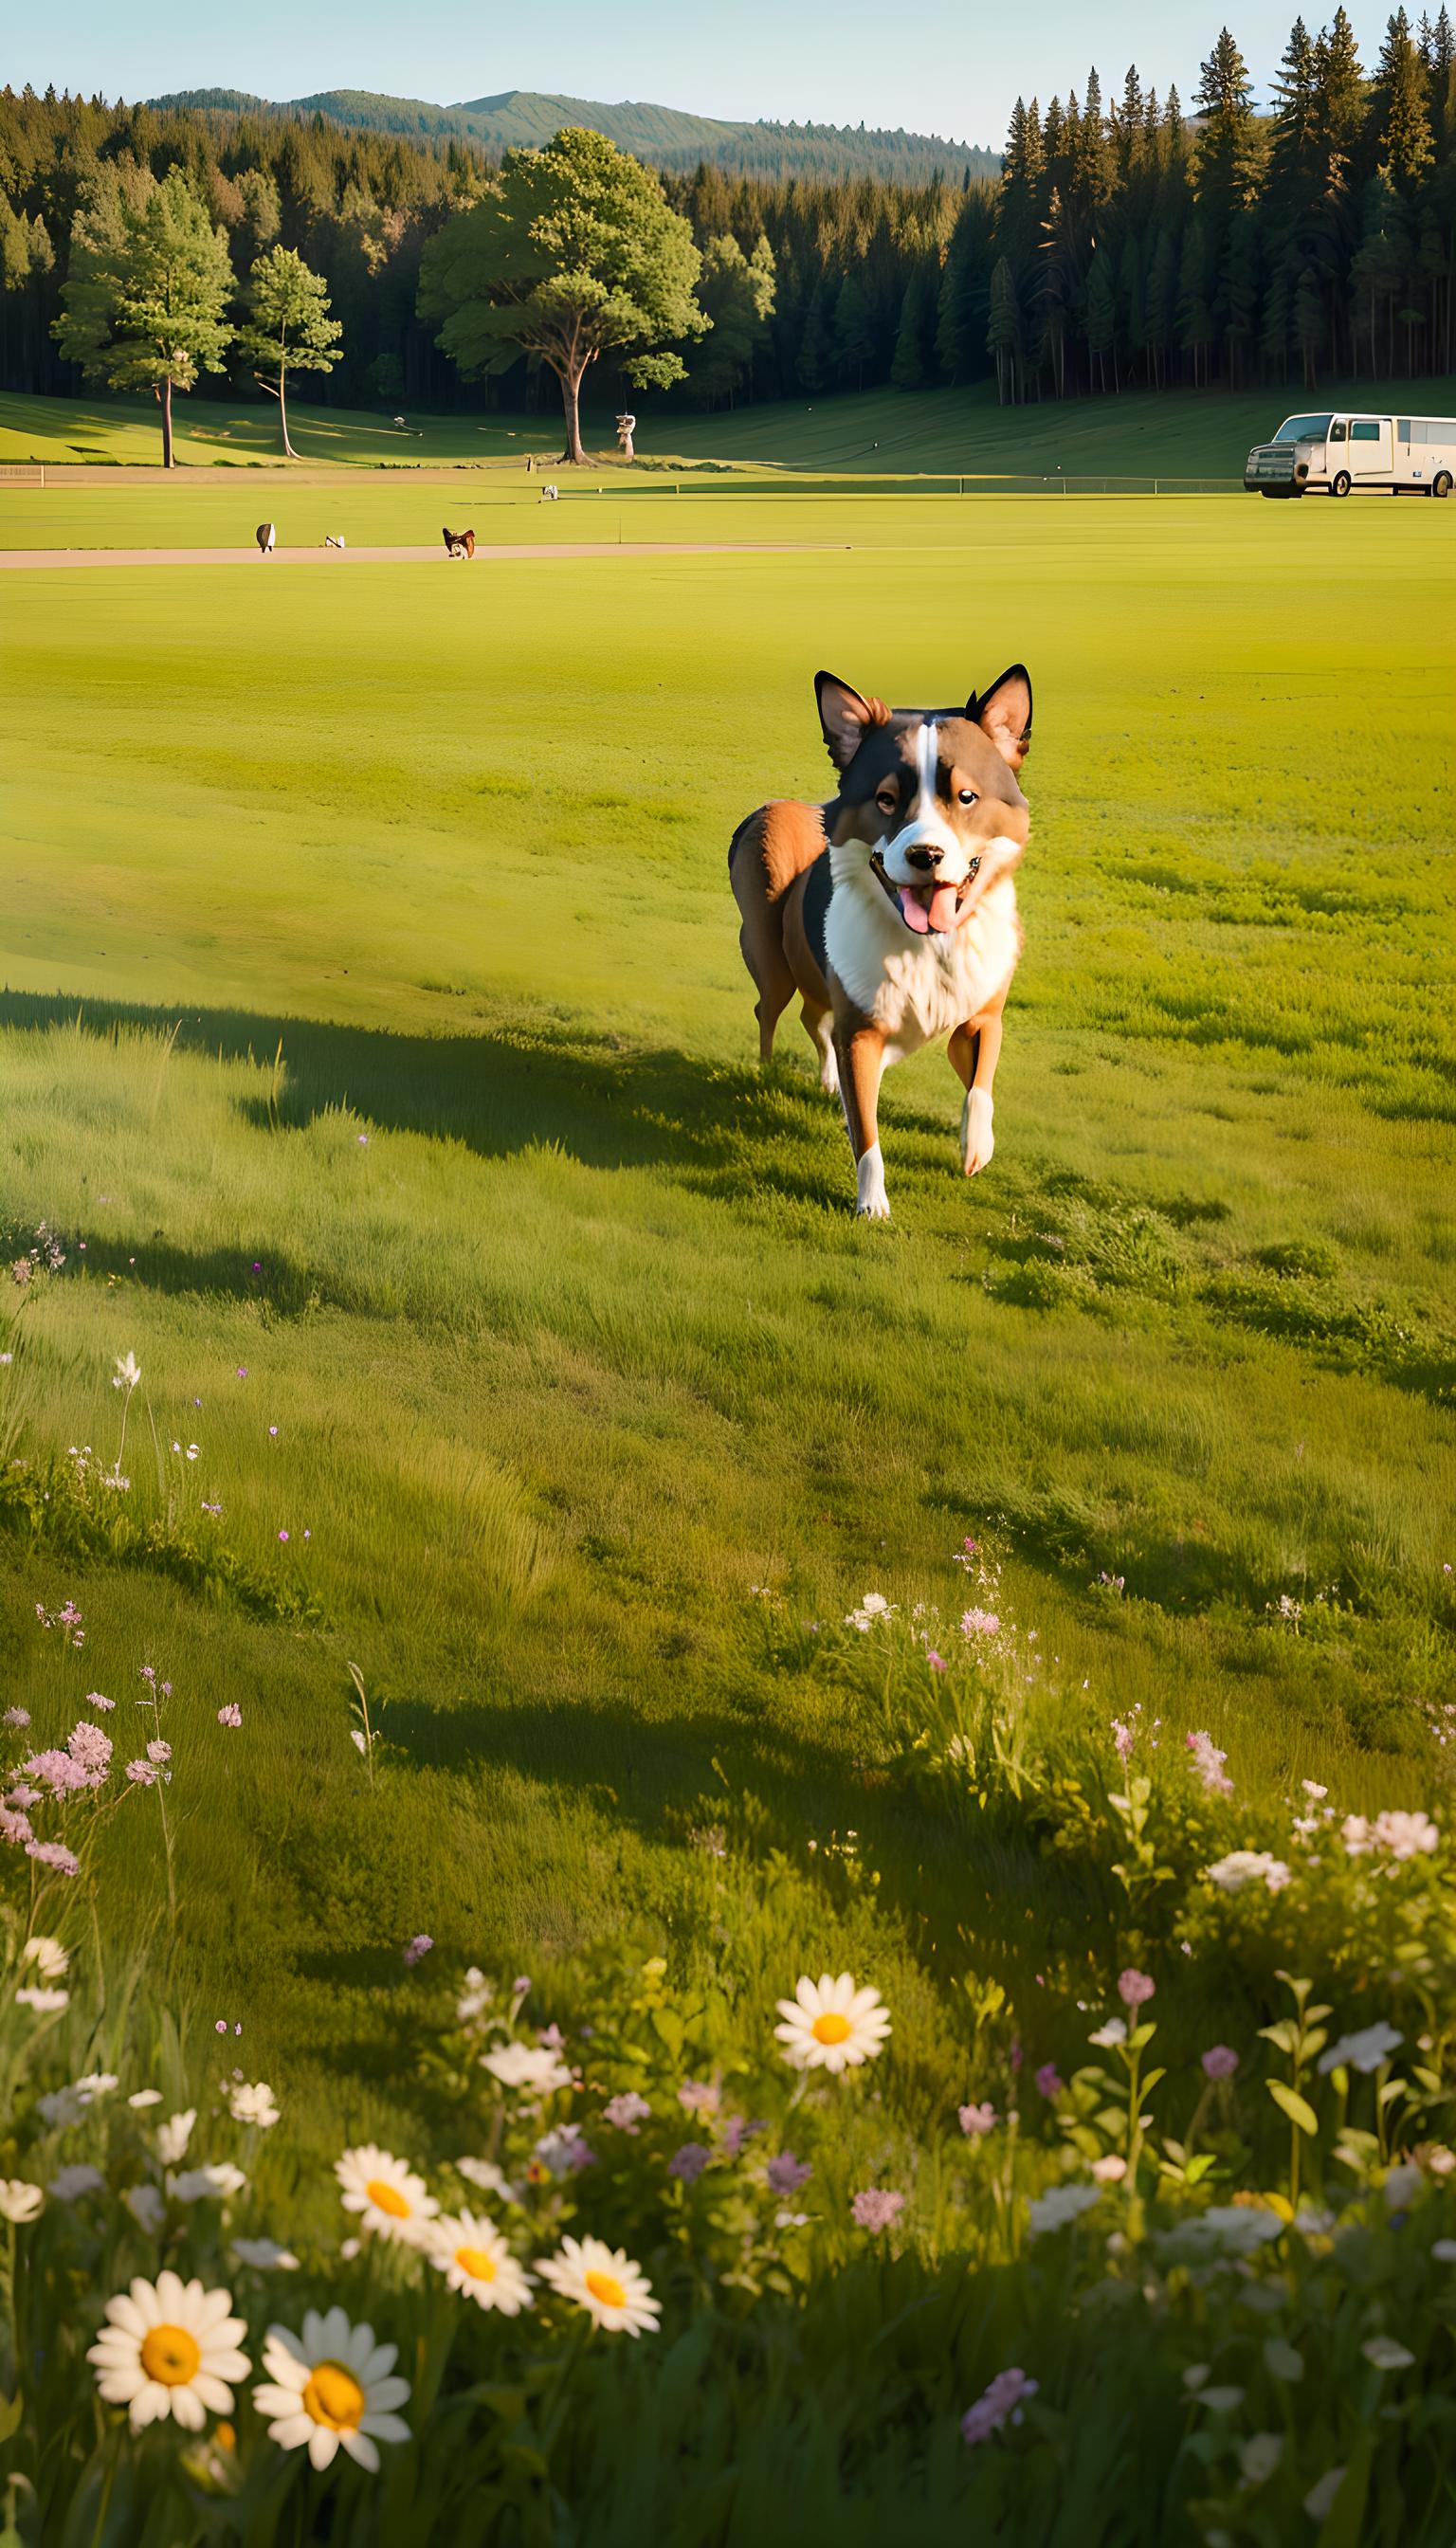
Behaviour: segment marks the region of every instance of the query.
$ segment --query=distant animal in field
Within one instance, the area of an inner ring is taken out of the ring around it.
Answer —
[[[839,782],[828,804],[770,801],[738,826],[729,851],[730,879],[742,917],[740,947],[757,991],[761,1062],[772,1058],[776,1022],[797,991],[826,1091],[841,1097],[856,1166],[860,1216],[889,1218],[877,1125],[879,1079],[888,1064],[943,1037],[965,1092],[959,1131],[959,1163],[968,1177],[985,1168],[993,1154],[993,1083],[1002,1041],[1002,1012],[1023,945],[1013,878],[1029,838],[1030,812],[1016,779],[1030,745],[1034,701],[1029,674],[1017,664],[959,709],[891,709],[823,671],[814,679],[821,728]]]
[[[269,521],[258,525],[255,534],[256,541],[261,555],[266,558],[272,556],[275,545],[275,524]]]
[[[477,538],[473,529],[454,531],[444,527],[442,534],[447,556],[452,559],[473,559]]]
[[[327,534],[323,544],[326,549],[334,549],[342,551],[346,548],[346,539],[344,535]]]
[[[542,487],[541,500],[554,502],[559,500],[559,489],[555,483],[548,483]]]

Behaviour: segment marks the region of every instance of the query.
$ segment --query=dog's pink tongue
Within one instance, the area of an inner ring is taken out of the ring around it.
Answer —
[[[956,889],[951,885],[940,885],[935,890],[929,908],[928,918],[930,928],[939,932],[951,932],[956,924],[957,902]]]
[[[905,925],[917,934],[929,934],[931,923],[925,909],[917,899],[913,889],[903,885],[899,890],[898,899]]]

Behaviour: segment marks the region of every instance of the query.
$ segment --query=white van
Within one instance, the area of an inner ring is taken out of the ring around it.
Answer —
[[[1244,489],[1272,498],[1294,498],[1319,489],[1340,499],[1362,489],[1419,493],[1441,499],[1449,497],[1456,477],[1456,419],[1329,412],[1292,415],[1281,425],[1272,442],[1251,449],[1245,466]]]

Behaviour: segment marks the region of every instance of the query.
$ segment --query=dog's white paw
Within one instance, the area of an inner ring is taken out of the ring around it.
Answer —
[[[879,1145],[876,1143],[860,1158],[858,1169],[858,1217],[888,1221],[890,1215],[884,1180],[882,1157]]]
[[[821,1071],[820,1084],[825,1093],[831,1097],[838,1097],[840,1093],[840,1077],[837,1057],[831,1049],[825,1057]]]
[[[960,1146],[963,1170],[966,1176],[972,1176],[988,1164],[994,1152],[993,1100],[982,1091],[972,1089],[967,1092],[962,1111],[960,1134]]]

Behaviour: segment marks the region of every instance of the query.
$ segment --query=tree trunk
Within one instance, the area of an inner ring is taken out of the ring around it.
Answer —
[[[581,438],[579,414],[579,390],[584,367],[578,366],[559,372],[562,391],[566,429],[566,445],[560,460],[565,465],[585,465],[586,457]]]
[[[172,413],[172,381],[170,375],[165,380],[162,396],[163,468],[169,470],[174,467]]]
[[[290,458],[299,457],[290,441],[286,409],[286,363],[281,360],[280,365],[278,392],[284,455]]]

